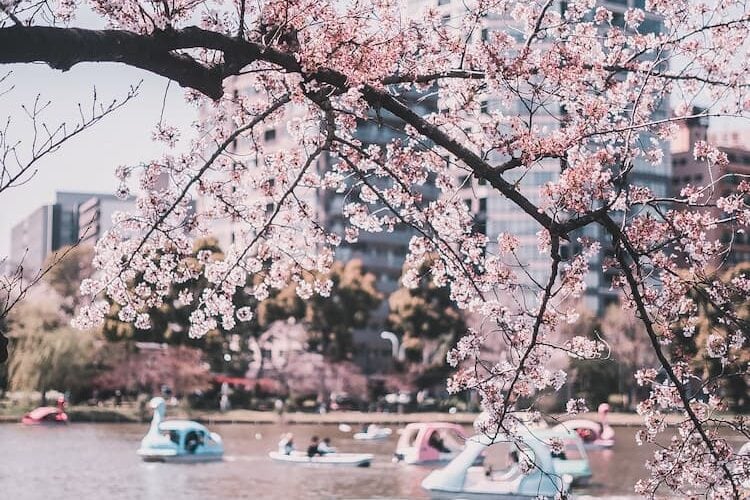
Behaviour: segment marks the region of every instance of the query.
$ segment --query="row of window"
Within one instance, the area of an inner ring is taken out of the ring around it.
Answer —
[[[742,155],[741,157],[734,153],[727,153],[727,158],[730,163],[741,163],[745,165],[750,165],[750,155]],[[688,157],[681,157],[679,158],[675,158],[673,162],[674,166],[684,166],[688,164]]]
[[[694,176],[673,177],[672,182],[675,185],[684,185],[690,183],[694,185],[703,182],[703,177],[702,173]]]

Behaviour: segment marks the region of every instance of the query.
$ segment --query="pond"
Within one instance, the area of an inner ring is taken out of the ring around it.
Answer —
[[[351,433],[344,433],[334,426],[328,426],[251,424],[213,425],[210,429],[221,434],[227,447],[223,462],[184,465],[141,462],[135,451],[149,424],[74,424],[65,426],[28,427],[17,424],[0,425],[0,442],[3,448],[0,463],[0,485],[3,499],[125,499],[350,498],[428,498],[420,483],[432,468],[394,464],[391,460],[398,437],[395,432],[388,440],[373,442],[354,441]],[[574,493],[599,497],[612,496],[632,496],[634,482],[644,475],[643,463],[650,455],[650,449],[636,446],[633,438],[635,429],[617,428],[617,443],[614,449],[589,452],[593,474],[592,484],[584,489],[577,489]],[[275,450],[280,434],[293,431],[298,448],[305,446],[311,436],[329,437],[340,451],[375,453],[375,460],[370,468],[311,467],[273,462],[268,457],[268,451]],[[494,460],[491,452],[487,460]]]

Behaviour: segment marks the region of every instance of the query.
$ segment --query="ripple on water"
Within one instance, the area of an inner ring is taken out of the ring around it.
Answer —
[[[283,499],[310,498],[428,498],[419,485],[432,468],[391,463],[391,459],[398,436],[395,432],[388,440],[373,442],[354,441],[350,433],[342,432],[335,426],[217,425],[210,427],[222,435],[226,448],[225,461],[200,464],[165,464],[141,462],[135,453],[148,424],[73,424],[63,427],[27,427],[8,423],[0,426],[0,441],[3,447],[0,463],[0,486],[3,498],[18,500],[47,500],[51,498],[100,499],[229,499],[244,498]],[[648,448],[636,446],[632,437],[635,430],[620,428],[616,449],[594,451],[589,454],[595,481],[590,488],[575,491],[585,498],[607,498],[621,500],[632,498],[632,486],[643,473],[643,464],[650,454]],[[374,453],[375,460],[370,468],[310,467],[273,462],[267,456],[268,451],[275,450],[280,434],[292,430],[297,448],[304,448],[312,435],[331,437],[335,446],[343,451]]]

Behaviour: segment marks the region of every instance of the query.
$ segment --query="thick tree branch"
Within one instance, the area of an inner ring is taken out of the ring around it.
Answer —
[[[45,62],[53,68],[64,71],[81,62],[119,62],[170,78],[182,86],[195,89],[214,99],[219,99],[223,95],[221,67],[206,67],[188,55],[172,52],[179,47],[166,32],[145,35],[123,30],[94,30],[37,26],[28,27],[14,26],[0,29],[0,64],[14,63]]]
[[[641,293],[639,282],[626,258],[626,254],[637,261],[638,255],[633,254],[632,246],[616,222],[607,215],[604,215],[597,220],[612,236],[616,257],[627,283],[640,318],[643,323],[657,358],[672,384],[677,392],[687,416],[694,426],[708,450],[720,466],[726,478],[730,483],[736,498],[740,498],[736,483],[731,472],[714,445],[713,441],[706,433],[702,423],[691,406],[691,398],[688,394],[682,381],[675,372],[670,362],[662,350],[659,337],[647,309],[644,298]]]

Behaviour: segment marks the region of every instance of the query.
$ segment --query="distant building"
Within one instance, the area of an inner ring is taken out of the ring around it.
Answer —
[[[690,118],[681,123],[678,136],[672,144],[672,160],[673,168],[672,189],[673,195],[678,195],[682,189],[688,186],[706,186],[715,181],[715,184],[703,202],[711,202],[734,191],[742,179],[750,175],[750,131],[714,134],[709,132],[709,121],[707,117]],[[729,225],[722,226],[705,232],[707,240],[719,240],[724,244],[732,244],[731,252],[721,258],[726,266],[732,266],[742,262],[750,261],[750,234],[737,232]],[[705,160],[696,160],[693,154],[693,146],[699,139],[715,145],[727,155],[728,165],[707,169]],[[715,216],[721,216],[721,210],[717,208],[712,209]],[[699,114],[701,110],[697,108],[693,114]]]
[[[112,216],[115,212],[126,211],[130,211],[135,208],[135,204],[132,199],[122,200],[114,196],[106,195],[97,195],[82,203],[78,208],[78,238],[81,244],[87,244],[94,245],[104,233],[113,226],[112,220]]]
[[[44,205],[37,209],[13,227],[11,233],[11,243],[10,266],[23,266],[25,275],[32,276],[41,268],[46,258],[51,252],[60,247],[59,220],[59,208],[54,205]]]
[[[133,200],[123,201],[110,194],[63,192],[57,192],[54,204],[41,206],[14,226],[11,231],[11,248],[9,265],[14,266],[22,265],[26,276],[32,276],[40,270],[49,255],[62,247],[75,244],[81,241],[93,244],[104,232],[112,226],[111,219],[112,213],[118,210],[126,210],[134,208]]]
[[[513,234],[520,242],[516,252],[519,262],[523,263],[523,271],[518,272],[522,285],[529,284],[529,294],[535,294],[538,287],[530,282],[544,283],[550,273],[550,258],[538,251],[538,232],[543,228],[526,213],[482,179],[477,178],[465,170],[456,169],[455,174],[462,189],[459,194],[474,215],[474,230],[488,236],[488,251],[495,253],[497,249],[497,237],[502,233]],[[589,272],[585,279],[586,289],[582,297],[583,306],[596,313],[602,313],[608,305],[618,301],[618,292],[611,287],[612,270],[604,270],[603,260],[613,254],[612,245],[605,231],[597,225],[590,225],[570,235],[570,243],[564,243],[561,252],[564,258],[578,253],[581,249],[577,239],[582,238],[600,242],[602,251],[590,261]],[[557,181],[566,165],[556,160],[546,159],[536,163],[530,170],[516,169],[504,174],[505,179],[515,186],[531,203],[540,204],[540,187],[548,183]],[[657,166],[639,158],[635,160],[628,182],[648,187],[656,196],[666,196],[670,187],[671,167],[668,144],[660,143],[665,159]],[[464,124],[468,129],[479,126],[491,113],[500,111],[505,115],[528,116],[528,103],[518,98],[510,102],[503,96],[488,92],[480,103],[480,115],[477,120]],[[525,39],[523,31],[509,15],[492,13],[483,18],[483,28],[468,35],[475,39],[488,40],[498,31],[504,31],[513,36],[520,45]],[[442,15],[443,24],[456,26],[466,11],[465,3],[454,0],[438,0],[433,3]],[[603,5],[613,13],[612,25],[625,29],[624,15],[629,7],[643,7],[643,0],[600,1],[596,3]],[[550,104],[545,106],[546,112],[535,114],[535,125],[553,130],[565,121],[566,111]],[[660,19],[646,12],[646,18],[639,28],[642,33],[658,33],[662,27]],[[491,164],[501,164],[511,158],[490,152],[487,157]],[[666,104],[662,104],[654,112],[653,117],[656,121],[667,116]],[[551,8],[563,14],[567,8],[567,2],[555,1]],[[423,0],[411,0],[409,6],[415,11],[429,4]],[[644,142],[651,137],[643,133]],[[441,108],[445,105],[441,102],[437,104]]]
[[[278,320],[272,323],[269,327],[257,340],[251,339],[249,343],[249,348],[253,354],[253,358],[248,370],[247,376],[254,378],[279,376],[295,358],[307,352],[307,343],[308,333],[304,325],[291,319],[287,321]]]

